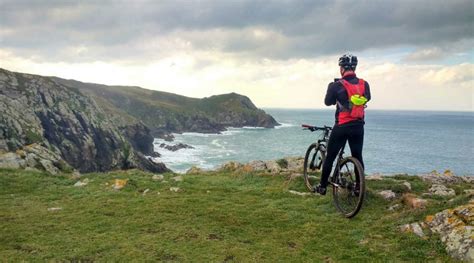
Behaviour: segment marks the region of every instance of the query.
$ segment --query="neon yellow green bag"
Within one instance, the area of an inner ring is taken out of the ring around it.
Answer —
[[[350,101],[351,101],[353,105],[359,106],[363,105],[368,101],[365,97],[361,95],[356,94],[351,96]]]

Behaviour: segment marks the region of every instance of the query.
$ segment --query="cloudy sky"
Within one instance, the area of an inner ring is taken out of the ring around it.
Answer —
[[[473,0],[347,1],[294,0],[290,1],[252,0],[174,1],[64,1],[0,0],[0,67],[15,71],[55,76],[105,84],[133,85],[195,97],[202,97],[231,92],[247,95],[260,107],[310,108],[324,108],[323,99],[329,82],[339,75],[337,60],[341,54],[352,53],[359,57],[358,76],[370,82],[373,98],[369,107],[376,109],[458,110],[474,111],[474,4]]]

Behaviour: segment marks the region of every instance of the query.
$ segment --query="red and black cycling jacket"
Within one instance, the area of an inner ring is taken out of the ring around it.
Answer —
[[[329,83],[327,91],[325,98],[325,104],[328,106],[333,105],[337,105],[336,110],[335,116],[337,125],[345,125],[364,124],[364,118],[355,118],[350,116],[351,109],[347,92],[345,88],[341,79],[335,79],[334,82]],[[369,100],[371,99],[370,88],[368,82],[362,80],[358,78],[355,73],[348,73],[343,76],[343,80],[347,81],[350,84],[355,85],[359,85],[363,81],[363,88],[364,90],[362,95]]]

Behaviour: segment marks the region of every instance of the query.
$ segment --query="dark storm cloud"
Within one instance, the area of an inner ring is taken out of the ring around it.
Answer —
[[[76,61],[81,60],[146,59],[181,47],[174,42],[178,39],[198,50],[218,50],[231,53],[278,58],[307,57],[338,53],[348,50],[357,51],[372,48],[381,48],[406,45],[418,48],[444,49],[455,43],[461,51],[469,50],[473,37],[474,5],[472,1],[327,1],[161,1],[14,1],[0,0],[0,47],[14,52],[53,60]],[[83,48],[79,53],[78,46]]]

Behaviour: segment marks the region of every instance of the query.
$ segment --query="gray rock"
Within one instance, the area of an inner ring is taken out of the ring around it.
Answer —
[[[29,153],[31,154],[27,154],[25,158],[25,165],[28,167],[37,167],[38,163],[37,159],[38,160],[41,158],[34,153]]]
[[[474,176],[465,176],[461,177],[464,182],[469,183],[474,183]]]
[[[6,140],[0,138],[0,154],[2,154],[8,151],[8,148]]]
[[[422,228],[420,227],[419,223],[412,223],[411,226],[412,231],[413,229],[413,233],[414,233],[420,237],[424,237],[426,235],[423,232]]]
[[[465,194],[470,195],[472,195],[470,196],[474,195],[474,189],[467,189],[463,191]]]
[[[381,191],[377,193],[382,197],[387,200],[391,200],[395,198],[396,198],[396,194],[391,190],[383,190],[385,191]]]
[[[275,161],[273,160],[269,160],[271,161],[265,161],[265,164],[267,171],[273,174],[275,174],[280,173],[282,169],[279,164]]]
[[[25,167],[25,171],[39,172],[41,171],[36,168],[29,167]]]
[[[152,180],[159,181],[160,181],[164,180],[164,176],[160,174],[156,174],[152,176]]]
[[[89,179],[87,178],[81,181],[77,181],[74,185],[74,187],[81,187],[85,186],[89,183]]]
[[[162,143],[158,146],[160,147],[174,152],[179,150],[182,149],[194,149],[194,147],[183,143],[179,143],[174,145],[168,145],[164,143]]]
[[[410,232],[415,234],[420,237],[424,237],[425,235],[422,228],[419,223],[415,223],[417,222],[410,224],[406,224],[399,227],[400,231],[403,232]]]
[[[260,160],[254,160],[256,161],[252,161],[249,163],[248,164],[252,169],[254,171],[263,171],[267,169],[265,162],[264,162]]]
[[[365,180],[375,180],[373,181],[377,180],[377,181],[379,180],[383,180],[384,179],[382,175],[380,174],[375,174],[365,177]]]
[[[403,181],[403,184],[406,188],[407,186],[407,188],[410,192],[412,190],[411,185],[410,183],[405,181],[404,183]]]
[[[394,211],[397,210],[401,208],[401,205],[400,204],[396,204],[391,206],[387,209],[390,211]]]
[[[59,169],[56,167],[54,165],[51,161],[47,160],[40,160],[40,163],[44,170],[53,175],[55,175],[59,173]]]
[[[452,184],[466,182],[466,180],[471,180],[472,177],[466,176],[455,176],[452,172],[448,171],[445,171],[445,173],[441,174],[436,171],[432,172],[428,174],[420,175],[418,176],[424,181],[429,182],[433,184],[444,184],[444,185],[448,184]]]
[[[25,161],[15,153],[9,152],[1,155],[0,156],[0,167],[3,168],[11,168],[16,169],[25,167]]]
[[[405,224],[399,227],[399,228],[401,232],[410,232],[411,230],[411,225],[409,224]]]
[[[176,182],[182,182],[183,181],[183,177],[181,176],[176,176],[171,179],[174,180]]]
[[[192,166],[191,168],[186,171],[186,174],[198,174],[204,171],[200,168],[196,166]]]
[[[454,196],[456,195],[454,190],[446,187],[445,185],[439,184],[433,184],[429,190],[430,193],[434,195],[443,196]]]
[[[303,169],[304,162],[304,158],[300,157],[288,157],[284,159],[287,161],[287,168],[285,168],[289,171],[302,171]]]
[[[178,187],[170,187],[169,191],[170,190],[172,192],[179,192],[182,190]]]
[[[242,168],[244,166],[241,163],[233,161],[231,161],[224,164],[218,168],[218,171],[236,171]]]
[[[432,232],[439,234],[443,243],[445,244],[447,252],[456,259],[469,262],[474,262],[474,240],[472,237],[474,234],[473,220],[474,216],[474,202],[470,202],[469,204],[452,209],[448,209],[438,213],[433,216],[428,216],[425,222]]]

